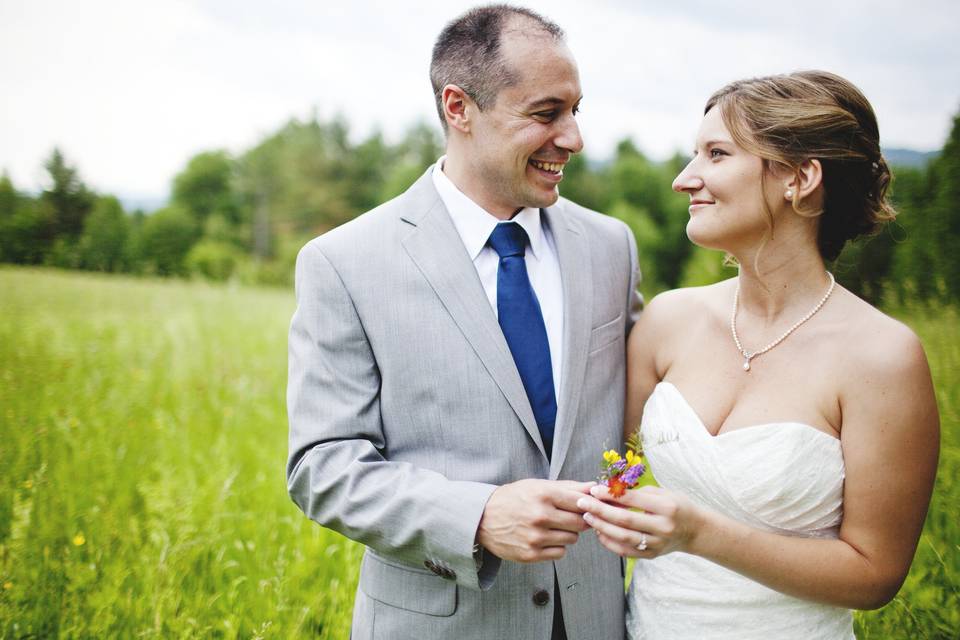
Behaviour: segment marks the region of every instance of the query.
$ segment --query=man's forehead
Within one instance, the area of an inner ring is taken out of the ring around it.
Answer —
[[[566,108],[580,102],[582,98],[581,89],[578,81],[575,77],[563,81],[551,83],[524,82],[522,75],[515,84],[505,87],[502,91],[512,94],[508,100],[518,107],[531,111],[540,109],[559,108]]]
[[[553,103],[564,104],[580,98],[579,76],[573,56],[563,42],[552,37],[546,40],[533,40],[523,37],[516,39],[503,49],[503,53],[505,62],[513,81],[508,88],[514,90],[517,100],[531,106],[540,105],[547,106]]]

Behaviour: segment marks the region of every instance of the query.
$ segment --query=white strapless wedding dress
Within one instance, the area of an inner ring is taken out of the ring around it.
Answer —
[[[656,386],[645,407],[641,427],[643,447],[655,480],[664,488],[684,493],[696,502],[757,528],[789,536],[836,538],[841,520],[844,464],[839,440],[804,424],[788,422],[757,425],[712,436],[676,387],[663,381]],[[854,640],[851,611],[787,596],[698,556],[676,552],[655,559],[636,561],[627,600],[627,627],[629,637],[636,640],[753,639]]]

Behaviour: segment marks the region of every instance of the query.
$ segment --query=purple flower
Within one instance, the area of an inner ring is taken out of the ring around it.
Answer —
[[[645,472],[645,468],[643,464],[635,464],[624,472],[621,477],[622,481],[630,487],[635,486],[639,479]]]

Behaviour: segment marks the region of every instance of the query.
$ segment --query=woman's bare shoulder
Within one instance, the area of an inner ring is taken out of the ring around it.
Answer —
[[[690,322],[729,313],[731,307],[736,280],[732,278],[715,284],[705,286],[673,289],[658,294],[648,304],[641,315],[641,321],[649,331],[656,333],[676,328],[678,322],[683,322],[686,327]]]
[[[635,379],[641,377],[642,371],[650,383],[662,379],[675,359],[677,351],[689,341],[690,337],[719,322],[724,323],[730,308],[736,283],[734,279],[707,286],[677,289],[664,292],[654,297],[642,313],[631,334],[628,346],[629,358]]]
[[[874,414],[936,411],[930,405],[935,405],[931,375],[925,351],[918,336],[910,327],[845,291],[845,314],[844,325],[835,343],[842,349],[842,374],[840,378],[841,404],[846,414],[850,408],[868,404]]]
[[[851,368],[866,375],[899,376],[911,373],[927,373],[927,360],[919,337],[909,326],[874,307],[851,293],[844,291],[845,321],[843,344],[853,348],[846,349]]]

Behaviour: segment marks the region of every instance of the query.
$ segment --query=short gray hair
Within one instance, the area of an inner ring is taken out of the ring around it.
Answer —
[[[562,40],[565,34],[559,26],[529,9],[503,4],[475,7],[447,24],[438,37],[433,49],[430,71],[431,82],[441,123],[446,132],[447,127],[442,100],[442,91],[445,86],[451,84],[458,86],[484,111],[495,103],[500,90],[515,83],[516,77],[501,55],[501,37],[505,27],[511,18],[517,17],[531,23],[533,27],[550,35],[556,40]]]

